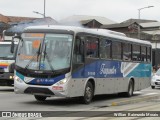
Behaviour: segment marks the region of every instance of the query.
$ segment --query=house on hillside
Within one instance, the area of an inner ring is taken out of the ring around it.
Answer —
[[[3,31],[6,30],[5,33],[6,36],[13,36],[15,34],[19,34],[23,31],[25,27],[37,25],[53,25],[58,24],[56,23],[58,22],[53,19],[49,17],[43,18],[39,18],[27,17],[11,16],[5,16],[1,14],[0,15],[0,36],[2,36]]]
[[[57,23],[58,22],[53,19],[49,17],[44,17],[46,18],[38,18],[33,20],[29,20],[20,22],[12,23],[10,28],[6,30],[6,35],[7,35],[11,36],[15,34],[21,34],[23,32],[24,28],[28,27],[29,26],[45,25],[56,25]]]
[[[38,18],[26,17],[12,16],[7,16],[0,14],[0,39],[2,39],[3,33],[3,31],[9,29],[12,25],[13,23],[17,23],[22,21],[33,20],[37,19]]]
[[[140,30],[143,31],[143,26],[142,28],[141,23],[158,22],[154,20],[147,20],[139,19],[141,20],[137,19],[130,19],[125,21],[124,21],[120,23],[113,24],[107,25],[102,25],[101,28],[106,29],[112,30],[115,31],[124,33],[129,37],[134,38],[138,38],[138,27],[140,27]],[[150,36],[147,35],[149,34],[141,33],[141,39],[144,40],[149,40],[151,39]]]

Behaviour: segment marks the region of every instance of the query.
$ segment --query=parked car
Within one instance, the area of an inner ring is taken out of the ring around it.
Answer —
[[[158,87],[159,86],[160,88],[160,69],[159,69],[154,73],[153,74],[151,80],[151,88],[153,89],[157,86]]]

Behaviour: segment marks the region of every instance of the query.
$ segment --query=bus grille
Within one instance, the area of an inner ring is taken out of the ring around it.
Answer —
[[[37,94],[35,93],[40,94],[53,95],[55,94],[50,90],[47,88],[42,88],[32,87],[28,87],[24,92],[24,93],[33,94]]]

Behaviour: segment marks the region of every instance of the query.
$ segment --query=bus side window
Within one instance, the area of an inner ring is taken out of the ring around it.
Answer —
[[[141,60],[145,62],[147,61],[147,56],[146,47],[145,46],[141,46]]]
[[[111,58],[111,45],[112,41],[106,39],[102,39],[100,42],[100,58],[109,59]]]
[[[151,62],[151,47],[147,47],[147,62]]]
[[[84,43],[82,39],[80,38],[82,37],[77,36],[75,40],[74,51],[73,58],[73,62],[76,63],[83,63],[84,61]]]
[[[98,58],[99,56],[99,48],[98,45],[99,47],[98,43],[99,45],[98,41],[99,42],[98,38],[94,37],[86,37],[86,56],[90,58]]]
[[[135,61],[141,61],[140,47],[139,45],[132,44],[132,60]]]
[[[128,61],[132,60],[131,59],[131,44],[127,43],[123,43],[123,60]]]
[[[112,58],[114,59],[121,60],[122,55],[121,54],[122,49],[121,44],[120,42],[116,41],[112,41]]]

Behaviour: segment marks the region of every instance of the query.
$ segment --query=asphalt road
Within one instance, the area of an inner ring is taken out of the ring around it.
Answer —
[[[79,117],[74,118],[72,116],[75,111],[125,111],[151,111],[149,110],[156,111],[160,111],[160,89],[158,88],[153,90],[150,88],[145,89],[141,91],[135,92],[133,97],[129,98],[121,97],[115,94],[116,95],[105,95],[97,96],[94,98],[92,103],[88,105],[81,104],[78,100],[79,99],[69,99],[54,97],[49,98],[45,101],[43,102],[39,102],[35,100],[34,96],[30,95],[22,94],[15,94],[13,91],[13,87],[0,87],[0,111],[47,111],[45,112],[52,111],[62,111],[62,113],[58,116],[64,117],[62,118],[60,119],[65,119],[65,117],[64,116],[67,114],[63,111],[69,111],[68,115],[70,119],[80,119]],[[96,113],[101,117],[97,119],[116,119],[115,118],[109,117],[111,118],[102,117],[104,116],[101,112]],[[96,119],[96,118],[87,118],[82,117],[81,119]],[[95,116],[93,114],[93,112],[91,116]],[[43,118],[37,118],[40,119],[45,119]],[[136,117],[131,117],[134,118],[138,118]],[[46,119],[50,119],[52,118],[48,118]]]
[[[40,102],[36,101],[33,95],[19,94],[15,94],[13,91],[13,87],[0,87],[0,111],[4,111],[3,110],[7,111],[11,110],[24,111],[68,111],[77,110],[79,111],[84,110],[88,111],[87,110],[97,109],[96,108],[108,107],[113,105],[113,103],[118,103],[121,101],[130,101],[134,99],[142,98],[147,97],[146,99],[151,96],[158,96],[158,94],[160,94],[160,88],[152,90],[151,88],[143,89],[145,90],[135,92],[133,97],[129,98],[122,97],[117,95],[118,94],[112,95],[105,95],[97,96],[94,98],[92,103],[88,105],[82,104],[77,100],[79,99],[71,99],[61,98],[55,97],[47,98],[47,100],[43,102]]]

